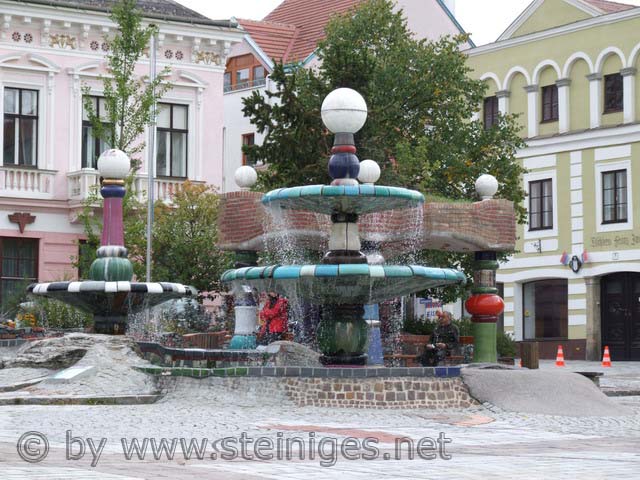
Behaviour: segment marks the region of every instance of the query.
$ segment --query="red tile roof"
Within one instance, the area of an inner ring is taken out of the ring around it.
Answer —
[[[296,37],[297,31],[295,25],[290,25],[266,21],[258,21],[241,19],[237,22],[249,33],[251,37],[260,47],[270,59],[274,59],[287,64],[289,53]]]
[[[332,16],[345,13],[357,6],[363,0],[284,0],[281,4],[264,18],[265,21],[272,22],[294,26],[297,31],[286,59],[289,63],[306,59],[316,48],[319,41],[324,38],[326,26]]]
[[[631,9],[637,6],[615,2],[610,1],[606,0],[583,0],[588,4],[604,12],[605,14],[618,12]]]

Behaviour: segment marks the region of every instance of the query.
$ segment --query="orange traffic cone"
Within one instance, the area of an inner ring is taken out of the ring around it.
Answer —
[[[564,358],[563,349],[562,345],[559,345],[558,348],[557,352],[556,363],[555,362],[556,367],[564,367],[565,365]]]
[[[611,361],[610,354],[608,346],[605,346],[603,358],[602,363],[602,367],[610,367],[612,366]]]

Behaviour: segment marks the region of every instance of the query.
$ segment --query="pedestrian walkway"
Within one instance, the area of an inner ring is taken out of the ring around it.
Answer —
[[[612,362],[612,367],[602,367],[601,362],[569,360],[565,361],[566,367],[555,367],[555,360],[540,360],[540,369],[563,369],[568,371],[581,372],[601,372],[604,374],[600,379],[601,390],[609,395],[640,395],[640,362]]]

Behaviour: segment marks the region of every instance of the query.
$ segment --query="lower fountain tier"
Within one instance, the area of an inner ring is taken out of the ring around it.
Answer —
[[[278,207],[287,209],[308,211],[317,213],[330,214],[337,212],[356,214],[362,214],[380,212],[389,210],[414,208],[424,203],[424,197],[420,192],[400,187],[361,185],[352,186],[336,185],[314,185],[293,187],[277,189],[269,192],[263,196],[261,203],[272,208]]]
[[[28,288],[29,293],[61,301],[101,318],[124,317],[131,313],[136,313],[170,300],[196,296],[197,292],[194,288],[180,284],[164,282],[156,283],[140,283],[124,281],[115,282],[93,281],[83,281],[81,282],[59,282],[32,284]]]
[[[452,269],[434,268],[414,265],[408,266],[355,264],[322,265],[305,265],[254,267],[247,267],[228,271],[223,274],[222,281],[226,283],[233,283],[238,286],[249,285],[260,291],[275,291],[287,297],[300,297],[311,303],[329,305],[378,303],[390,299],[436,287],[466,283],[466,277],[462,272]]]

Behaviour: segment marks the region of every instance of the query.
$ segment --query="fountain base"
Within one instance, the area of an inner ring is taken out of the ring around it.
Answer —
[[[324,355],[320,356],[320,361],[323,366],[343,366],[347,365],[352,366],[363,366],[367,365],[368,358],[367,354],[362,354],[358,355],[335,355],[337,356]]]
[[[322,313],[322,317],[317,332],[318,344],[323,355],[319,360],[325,365],[366,365],[367,356],[365,353],[368,334],[368,326],[364,318],[364,306],[359,304],[343,304],[341,305],[324,305]]]
[[[101,316],[95,315],[93,325],[93,333],[99,334],[116,335],[123,335],[126,333],[127,317],[119,316]]]

